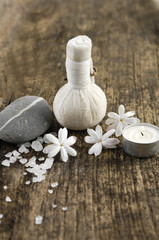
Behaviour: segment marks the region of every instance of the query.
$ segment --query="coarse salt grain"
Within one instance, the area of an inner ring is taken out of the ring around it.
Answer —
[[[39,215],[35,217],[35,224],[39,225],[40,224],[42,223],[43,217]]]
[[[16,157],[15,156],[11,156],[9,160],[11,164],[12,163],[15,163],[16,161]]]
[[[4,190],[6,190],[8,188],[5,184],[5,186],[3,186]]]
[[[20,154],[17,150],[15,150],[12,152],[13,156],[17,158]]]
[[[18,150],[20,153],[25,153],[26,155],[29,151],[25,146],[23,143]]]
[[[43,175],[37,177],[33,177],[32,181],[34,182],[32,183],[40,182],[44,180],[45,180],[46,177]]]
[[[30,142],[26,142],[25,144],[24,142],[24,146],[28,148],[31,147],[31,143]]]
[[[8,152],[5,156],[5,157],[10,158],[12,156],[12,152]]]
[[[40,164],[40,167],[43,169],[50,169],[52,167],[54,160],[53,158],[46,158],[45,162],[42,164]]]
[[[58,182],[55,182],[51,184],[51,188],[52,187],[54,188],[58,186]]]
[[[3,214],[0,214],[0,219],[2,219],[3,218]]]
[[[1,165],[9,167],[10,165],[10,161],[6,159],[7,160],[3,160],[1,164]]]
[[[67,211],[67,207],[62,207],[63,212],[64,211]]]
[[[21,158],[19,161],[23,164],[27,163],[27,159],[25,158]]]
[[[30,184],[30,181],[26,181],[25,184],[28,185]]]
[[[23,172],[23,175],[27,175],[27,172]]]
[[[25,164],[26,167],[34,167],[36,164],[36,157],[34,155],[33,157],[29,159],[28,163]]]
[[[48,192],[51,194],[53,194],[53,190],[52,189],[48,189]]]
[[[8,202],[12,202],[11,198],[8,196],[7,195],[5,201]]]
[[[46,159],[43,157],[38,158],[39,161],[42,161]]]
[[[39,137],[35,140],[38,141],[42,144],[44,141],[42,137]]]
[[[57,207],[57,204],[52,204],[52,207],[55,208]]]
[[[31,145],[32,149],[33,149],[38,152],[41,151],[42,151],[43,147],[41,143],[38,141],[33,141]]]

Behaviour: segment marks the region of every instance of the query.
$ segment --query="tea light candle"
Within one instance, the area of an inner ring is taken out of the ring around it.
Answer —
[[[159,129],[158,127],[151,124],[143,123],[137,123],[139,124],[134,124],[130,125],[124,129],[122,134],[123,136],[123,147],[125,152],[132,156],[139,157],[141,158],[153,156],[158,153],[159,153]]]

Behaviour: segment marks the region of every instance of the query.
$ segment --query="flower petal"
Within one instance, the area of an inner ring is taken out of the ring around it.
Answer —
[[[61,147],[61,157],[64,162],[67,162],[68,160],[68,155],[66,149],[63,147]]]
[[[87,129],[88,134],[93,138],[97,140],[99,140],[97,133],[92,129]]]
[[[109,145],[105,145],[104,147],[106,148],[113,149],[117,148],[117,146]]]
[[[114,146],[120,143],[120,140],[116,138],[106,138],[108,139],[104,139],[106,140],[102,142],[102,143],[104,147],[111,146],[109,147]]]
[[[129,118],[125,118],[124,121],[128,124],[130,125],[131,124],[139,123],[141,121],[137,118],[133,117]]]
[[[59,145],[59,139],[57,139],[54,135],[50,134],[46,134],[46,137],[49,142]]]
[[[93,144],[97,142],[98,141],[93,138],[89,136],[86,136],[84,139],[86,143],[88,143]]]
[[[94,152],[95,156],[101,155],[100,154],[102,150],[102,143],[100,142],[101,143],[96,143],[94,146]]]
[[[89,150],[88,152],[91,156],[94,152],[94,147],[95,143]]]
[[[120,118],[123,118],[124,117],[125,109],[124,105],[120,105],[118,109],[118,111]]]
[[[108,115],[109,119],[110,118],[120,119],[120,117],[117,113],[113,112],[109,112]]]
[[[127,112],[123,115],[127,118],[135,115],[135,111],[128,111],[130,112]]]
[[[95,129],[99,139],[102,138],[103,130],[102,132],[102,127],[98,125],[96,127],[96,129]]]
[[[107,126],[107,131],[111,130],[112,129],[116,129],[116,128],[118,124],[119,123],[115,123],[113,124],[108,127]]]
[[[117,137],[121,135],[122,133],[123,127],[122,122],[119,122],[117,125],[115,134]]]
[[[64,146],[67,146],[65,145],[69,146],[73,145],[77,140],[77,137],[73,136],[72,136],[68,138],[64,141]]]
[[[52,150],[58,146],[54,144],[51,144],[47,146],[43,149],[43,151],[46,155],[47,154]]]
[[[102,143],[98,143],[94,144],[89,150],[88,153],[90,154],[94,154],[96,156],[100,155],[100,154],[102,150]]]
[[[112,129],[108,131],[103,135],[102,140],[103,141],[108,138],[112,135],[114,134],[115,130],[116,129]]]
[[[48,157],[51,158],[58,154],[58,153],[60,150],[60,146],[56,146],[54,149],[49,152]]]
[[[115,118],[109,118],[104,122],[108,125],[113,124],[117,122],[119,120]]]
[[[76,156],[77,154],[76,150],[71,147],[67,146],[65,148],[68,154],[72,156]]]
[[[124,118],[122,122],[123,125],[123,129],[129,125],[127,123]]]
[[[64,129],[60,128],[58,132],[58,135],[59,141],[62,145],[63,144],[65,140],[66,140],[68,135],[68,131],[67,128],[62,128]]]

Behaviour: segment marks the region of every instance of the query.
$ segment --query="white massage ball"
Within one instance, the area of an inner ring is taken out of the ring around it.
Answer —
[[[93,66],[91,57],[91,53],[92,43],[90,38],[86,36],[81,35],[72,39],[68,41],[66,49],[66,69],[68,82],[64,86],[60,88],[55,97],[53,104],[53,110],[56,118],[59,123],[63,126],[69,129],[76,130],[82,130],[96,126],[104,117],[106,113],[107,103],[105,94],[100,87],[95,84]]]

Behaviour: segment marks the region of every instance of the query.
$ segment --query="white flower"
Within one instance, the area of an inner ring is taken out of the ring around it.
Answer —
[[[131,117],[135,115],[135,113],[134,111],[130,111],[125,113],[125,107],[122,105],[120,105],[118,109],[118,114],[114,112],[109,112],[108,115],[109,118],[107,119],[105,123],[108,125],[110,125],[107,129],[108,132],[111,129],[115,129],[115,134],[117,137],[121,135],[123,130],[126,126],[140,122],[139,118]]]
[[[51,134],[47,134],[46,137],[47,139],[51,144],[44,148],[43,152],[49,155],[47,156],[50,158],[51,158],[58,154],[59,152],[61,153],[61,157],[64,162],[67,162],[68,158],[68,154],[72,156],[76,156],[77,154],[77,152],[71,147],[70,146],[74,144],[76,142],[77,138],[74,136],[70,136],[72,137],[67,138],[68,134],[68,130],[65,128],[60,128],[58,132],[58,138]]]
[[[116,148],[116,146],[114,146],[120,142],[118,139],[114,138],[108,138],[116,131],[113,129],[107,132],[103,135],[102,136],[103,132],[101,126],[97,125],[95,131],[92,129],[87,129],[87,131],[90,136],[86,136],[85,138],[85,142],[92,144],[95,144],[89,149],[88,153],[90,154],[94,154],[96,156],[100,155],[101,151],[102,151],[102,147],[111,148]]]

